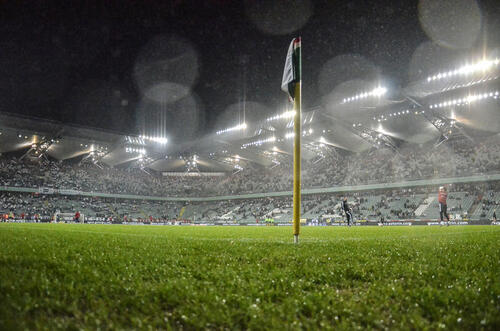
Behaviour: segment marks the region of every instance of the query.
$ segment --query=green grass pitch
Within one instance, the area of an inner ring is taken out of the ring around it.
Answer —
[[[290,227],[191,227],[41,224],[2,224],[0,228],[0,329],[198,329],[442,329],[500,329],[500,226],[406,227],[315,227],[303,228],[299,246],[293,245]]]

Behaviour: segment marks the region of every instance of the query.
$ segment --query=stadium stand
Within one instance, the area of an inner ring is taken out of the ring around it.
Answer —
[[[59,214],[73,214],[78,211],[89,219],[109,220],[109,219],[121,221],[128,219],[141,220],[149,220],[151,215],[156,220],[169,220],[177,218],[182,207],[181,203],[169,203],[144,200],[121,200],[102,198],[75,196],[69,196],[6,192],[1,194],[0,193],[1,213],[13,213],[18,218],[33,219],[35,215],[39,215],[42,220],[51,220]]]
[[[500,193],[497,191],[489,190],[488,192],[487,190],[478,203],[477,207],[474,212],[471,216],[471,218],[482,218],[491,219],[495,211],[498,210],[500,211]]]
[[[284,163],[272,168],[266,168],[247,162],[243,171],[221,177],[201,176],[164,176],[159,172],[131,167],[110,167],[81,162],[77,159],[57,160],[47,157],[24,157],[18,153],[5,153],[0,156],[0,187],[7,188],[32,189],[31,193],[5,192],[0,195],[0,212],[31,217],[38,214],[46,220],[60,213],[72,213],[79,211],[89,219],[136,220],[188,220],[194,222],[252,223],[272,219],[277,223],[287,223],[291,217],[291,196],[261,198],[260,193],[289,191],[292,186],[291,163]],[[305,189],[327,188],[350,185],[363,185],[375,183],[395,183],[404,181],[477,175],[500,174],[500,151],[499,134],[478,140],[474,143],[463,140],[456,144],[451,141],[432,148],[427,145],[408,144],[395,151],[388,149],[373,149],[359,153],[339,153],[326,155],[320,162],[303,160],[302,184]],[[348,194],[356,219],[409,219],[437,218],[438,210],[435,187],[397,190],[361,192]],[[464,218],[490,218],[500,202],[498,184],[462,185],[451,189],[448,201],[450,214]],[[339,219],[343,218],[339,203],[342,193],[328,194],[313,194],[302,196],[303,219]],[[209,202],[188,202],[190,198],[226,196],[243,194],[257,194],[253,199],[235,200],[224,200]],[[45,190],[66,190],[70,192],[86,192],[85,197],[78,194],[42,194],[41,187]],[[156,201],[145,197],[183,197],[184,201]],[[136,199],[105,198],[106,194],[132,194]]]
[[[57,161],[46,158],[24,159],[8,153],[0,156],[0,185],[18,187],[42,187],[77,190],[87,192],[120,193],[148,196],[214,196],[268,192],[289,191],[292,186],[292,173],[286,165],[268,169],[249,164],[245,170],[222,178],[177,176],[166,177],[151,170],[146,172],[136,168],[125,168],[97,167],[89,163],[81,164],[72,160]],[[343,156],[325,160],[315,164],[304,162],[303,188],[312,188],[404,181],[417,179],[453,177],[469,175],[496,173],[500,172],[500,149],[499,136],[495,135],[476,144],[443,144],[434,149],[427,146],[410,145],[400,149],[397,153],[387,149],[375,150],[362,153],[350,153]]]
[[[59,214],[73,214],[77,211],[85,215],[86,220],[137,221],[164,222],[185,220],[194,223],[215,223],[219,224],[248,223],[262,223],[270,219],[277,223],[290,223],[292,197],[261,198],[225,200],[210,202],[180,202],[92,197],[13,192],[2,192],[0,196],[1,214],[13,214],[14,218],[33,219],[37,217],[44,221],[56,219]],[[339,205],[342,197],[347,196],[357,220],[378,220],[382,215],[387,220],[410,219],[438,219],[439,213],[436,198],[429,204],[424,204],[427,199],[436,197],[437,186],[408,189],[391,189],[382,191],[370,191],[345,194],[321,194],[304,196],[302,204],[304,219],[326,221],[344,219]],[[491,219],[493,212],[500,206],[499,182],[475,184],[462,184],[453,186],[448,199],[449,213],[456,219]],[[416,212],[422,205],[426,207],[420,214]]]

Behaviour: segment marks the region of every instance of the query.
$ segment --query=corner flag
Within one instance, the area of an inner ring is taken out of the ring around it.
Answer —
[[[287,93],[293,102],[295,95],[295,87],[297,82],[301,82],[301,38],[299,37],[293,39],[289,47],[286,59],[282,82],[281,87],[283,91]]]
[[[295,113],[294,120],[294,172],[293,195],[293,227],[294,241],[297,245],[299,239],[300,227],[301,188],[301,152],[300,148],[301,128],[301,37],[293,39],[289,47],[286,59],[281,88],[285,92],[289,95],[290,99],[294,102],[294,109]]]

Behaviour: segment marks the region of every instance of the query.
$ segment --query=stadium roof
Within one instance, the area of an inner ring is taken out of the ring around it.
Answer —
[[[302,112],[303,158],[312,159],[329,149],[361,152],[369,149],[381,142],[396,145],[402,142],[423,144],[437,140],[455,131],[469,137],[500,132],[500,117],[499,90],[500,60],[495,57],[438,73],[434,73],[401,89],[385,87],[382,82],[351,81],[343,84],[323,98],[323,106]],[[206,172],[214,172],[239,170],[244,162],[251,162],[264,166],[272,166],[291,158],[293,137],[293,110],[272,114],[253,103],[247,103],[251,111],[245,122],[239,120],[231,127],[227,127],[195,141],[180,140],[175,137],[162,137],[128,136],[123,134],[64,124],[60,122],[28,118],[8,113],[0,113],[0,153],[27,149],[62,160],[78,157],[90,157],[110,166],[134,164],[160,171],[182,172],[188,170]]]

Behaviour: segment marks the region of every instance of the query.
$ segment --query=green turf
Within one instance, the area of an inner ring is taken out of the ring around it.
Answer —
[[[292,245],[291,227],[169,227],[43,224],[0,224],[0,329],[123,329],[197,329],[201,328],[264,329],[388,328],[393,329],[500,329],[500,227],[486,226],[440,227],[363,227],[351,228],[323,227],[303,228],[302,240],[299,246]]]

